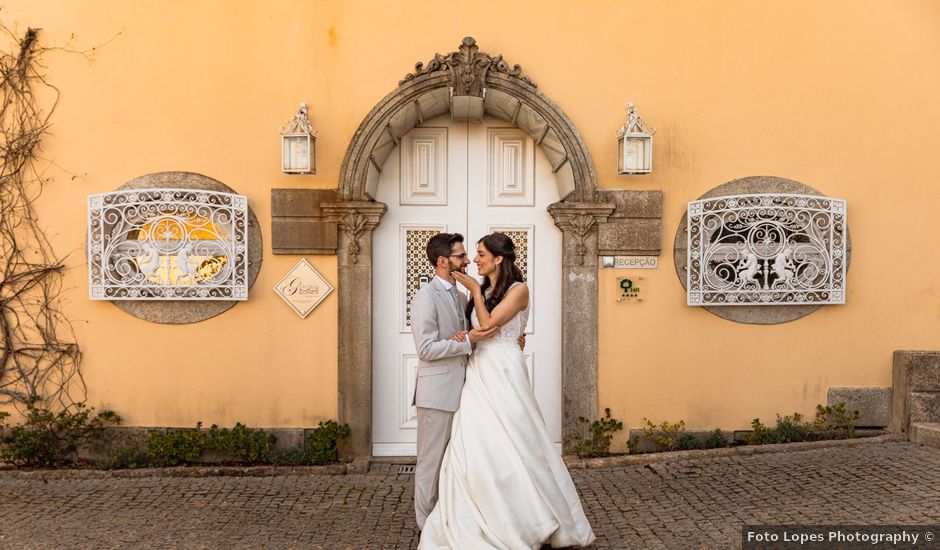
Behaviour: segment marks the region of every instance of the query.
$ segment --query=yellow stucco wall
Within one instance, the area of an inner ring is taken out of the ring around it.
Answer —
[[[574,121],[589,148],[603,188],[661,189],[665,192],[664,249],[659,270],[643,272],[649,293],[642,304],[616,304],[618,270],[600,271],[600,403],[635,429],[644,418],[686,420],[691,428],[744,428],[755,415],[771,421],[775,412],[810,412],[832,386],[889,386],[892,350],[908,348],[940,349],[940,301],[937,200],[940,101],[940,3],[930,1],[652,2],[479,2],[471,5],[430,2],[66,1],[10,1],[0,15],[5,23],[43,27],[43,44],[71,43],[79,49],[105,43],[88,63],[82,56],[50,51],[47,74],[63,94],[46,154],[79,177],[73,181],[62,171],[46,191],[41,213],[61,254],[71,252],[66,311],[76,322],[92,404],[113,406],[133,425],[190,425],[196,421],[281,426],[309,425],[336,414],[336,294],[301,322],[269,289],[299,258],[270,255],[270,188],[275,187],[336,187],[344,151],[361,119],[417,62],[454,49],[464,35],[474,35],[482,49],[518,64]],[[185,327],[153,325],[126,315],[107,303],[88,302],[83,249],[85,195],[112,189],[137,175],[164,170],[192,170],[219,179],[249,197],[265,236],[264,266],[248,301],[215,319]],[[687,306],[672,264],[672,240],[687,201],[728,180],[753,174],[792,178],[847,201],[853,248],[846,306],[827,307],[801,320],[777,326],[744,326]],[[302,100],[310,101],[314,126],[319,130],[319,175],[309,178],[280,175],[277,130]],[[614,138],[628,99],[636,102],[642,115],[657,127],[653,175],[617,177]],[[337,275],[335,257],[308,257],[334,283]]]

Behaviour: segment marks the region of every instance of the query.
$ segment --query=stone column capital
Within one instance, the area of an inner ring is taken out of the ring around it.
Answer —
[[[321,203],[321,207],[328,221],[340,224],[340,228],[344,230],[355,225],[361,225],[365,231],[374,231],[388,207],[383,203],[372,201],[342,201],[340,202],[327,202]],[[357,223],[352,223],[353,219]]]
[[[615,210],[615,205],[611,203],[567,203],[561,202],[549,205],[548,210],[552,216],[557,227],[563,232],[564,250],[563,264],[568,265],[585,265],[585,256],[594,257],[596,262],[598,224],[606,222],[608,218]]]
[[[332,203],[322,203],[321,207],[327,220],[336,223],[339,230],[344,238],[346,245],[345,254],[350,264],[357,264],[364,241],[371,242],[369,238],[372,232],[378,225],[387,208],[386,204],[373,201],[344,201]],[[371,248],[364,252],[371,257]],[[341,262],[345,259],[340,251]]]
[[[560,202],[549,205],[548,210],[558,227],[563,231],[583,231],[585,227],[589,230],[599,223],[607,222],[608,217],[615,211],[615,203],[575,202],[570,203]]]

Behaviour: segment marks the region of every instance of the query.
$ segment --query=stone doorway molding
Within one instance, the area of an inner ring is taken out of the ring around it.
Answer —
[[[338,257],[339,296],[338,419],[350,425],[352,433],[344,454],[361,457],[372,454],[372,235],[388,207],[373,200],[383,164],[405,134],[428,119],[450,111],[454,120],[480,120],[485,113],[507,121],[531,135],[550,162],[563,199],[548,209],[563,234],[562,275],[562,436],[566,450],[583,432],[579,417],[594,418],[597,414],[597,263],[599,254],[637,254],[658,255],[661,244],[662,193],[657,191],[598,191],[594,166],[583,140],[569,118],[524,75],[519,65],[509,66],[502,58],[481,52],[472,37],[466,37],[455,52],[436,56],[426,65],[421,63],[369,112],[356,131],[344,157],[338,189],[311,195],[316,204],[308,205],[303,215],[287,204],[298,199],[295,190],[274,190],[273,209],[284,198],[283,214],[272,212],[274,224],[283,224],[283,232],[275,225],[272,237],[275,253],[323,253],[334,246]],[[325,247],[316,235],[324,233],[324,224],[336,224],[336,241]],[[309,220],[309,244],[298,244],[296,224]]]

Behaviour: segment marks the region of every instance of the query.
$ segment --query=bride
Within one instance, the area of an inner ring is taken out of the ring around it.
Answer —
[[[549,435],[528,379],[526,366],[517,339],[525,330],[529,304],[529,291],[517,266],[514,244],[506,234],[496,232],[478,241],[475,262],[484,281],[482,285],[466,274],[454,272],[454,276],[472,295],[466,313],[473,327],[500,327],[492,338],[478,343],[469,360],[459,408],[454,417],[451,437],[440,471],[438,500],[421,534],[418,550],[443,549],[539,549],[544,542],[556,547],[589,545],[595,539],[572,480]],[[454,338],[465,339],[459,332]]]

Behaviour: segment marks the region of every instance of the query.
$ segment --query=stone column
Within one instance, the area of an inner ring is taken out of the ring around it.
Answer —
[[[350,425],[352,435],[341,451],[345,457],[371,457],[372,399],[372,235],[387,207],[381,203],[370,201],[346,201],[321,204],[327,220],[337,223],[338,235],[337,247],[339,304],[338,315],[338,421]]]
[[[563,233],[562,278],[562,407],[563,411],[562,428],[563,445],[565,453],[571,452],[572,442],[583,435],[583,428],[578,418],[582,416],[594,420],[598,414],[597,381],[598,352],[597,348],[598,296],[597,276],[598,244],[598,223],[605,222],[614,209],[614,205],[605,203],[560,203],[552,204],[548,209],[556,224]]]

